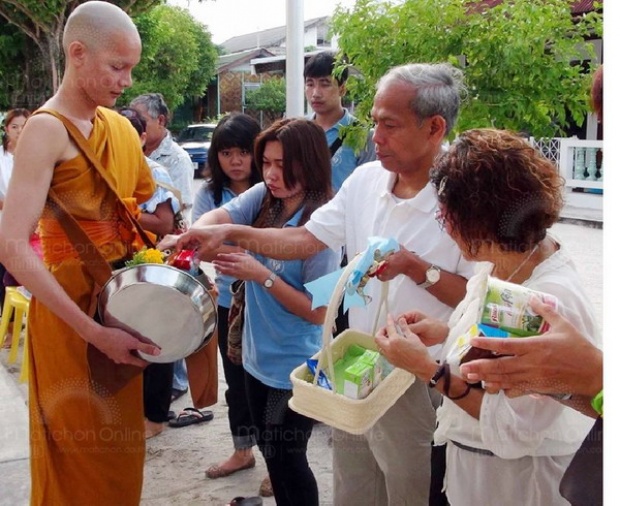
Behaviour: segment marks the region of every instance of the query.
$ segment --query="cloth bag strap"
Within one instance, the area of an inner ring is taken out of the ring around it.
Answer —
[[[182,197],[181,193],[178,189],[173,186],[166,183],[160,181],[156,181],[156,185],[160,187],[173,193],[173,194],[180,204],[182,203]]]
[[[54,110],[50,109],[40,109],[34,114],[46,113],[55,117],[61,121],[65,127],[71,138],[90,163],[97,171],[105,183],[115,196],[125,217],[133,226],[146,246],[150,248],[155,248],[154,244],[137,220],[129,210],[121,197],[118,193],[114,184],[94,152],[88,141],[77,127],[66,117]],[[95,246],[89,238],[87,244]],[[80,245],[74,243],[75,247]],[[61,221],[61,226],[64,226]]]
[[[112,269],[99,250],[91,240],[73,216],[68,211],[54,190],[50,189],[48,195],[48,203],[53,213],[80,257],[87,270],[100,288],[110,279],[112,273]]]

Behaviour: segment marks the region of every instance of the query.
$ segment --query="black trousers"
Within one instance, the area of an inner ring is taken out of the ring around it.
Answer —
[[[154,363],[149,365],[144,369],[143,378],[144,414],[149,421],[157,423],[162,423],[168,421],[168,412],[170,408],[171,400],[174,363],[170,363],[162,364]]]
[[[318,506],[318,488],[316,480],[307,460],[307,444],[311,435],[314,421],[291,410],[287,405],[293,391],[271,388],[245,372],[246,390],[253,422],[257,430],[257,443],[266,462],[277,506]]]
[[[225,393],[225,397],[228,407],[228,415],[229,425],[235,449],[251,448],[255,443],[254,431],[245,389],[245,372],[242,365],[237,365],[230,361],[227,355],[228,339],[228,320],[229,308],[218,306],[218,343],[226,382],[228,387]]]

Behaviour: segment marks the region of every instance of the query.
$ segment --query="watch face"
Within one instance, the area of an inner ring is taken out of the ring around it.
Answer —
[[[274,282],[271,278],[268,278],[268,279],[264,281],[264,286],[267,288],[271,288],[273,286]]]
[[[428,281],[434,283],[438,282],[440,278],[440,271],[436,268],[429,268],[427,271],[426,276]]]

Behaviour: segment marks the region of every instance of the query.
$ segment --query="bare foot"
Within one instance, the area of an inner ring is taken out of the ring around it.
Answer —
[[[241,470],[253,468],[255,465],[255,459],[251,448],[235,450],[231,457],[230,457],[225,461],[210,466],[205,473],[208,478],[215,479],[227,476]]]
[[[163,423],[152,422],[145,418],[145,439],[149,439],[158,435],[163,431],[164,425]]]

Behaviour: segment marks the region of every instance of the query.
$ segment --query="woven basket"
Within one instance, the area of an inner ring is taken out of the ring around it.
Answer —
[[[312,375],[305,363],[293,370],[290,377],[293,387],[293,395],[289,402],[290,408],[299,413],[352,434],[361,434],[367,432],[414,382],[415,376],[404,370],[395,367],[365,399],[353,399],[316,385],[319,372],[327,366],[328,376],[334,378],[333,363],[342,358],[350,345],[355,344],[377,352],[377,346],[372,335],[348,328],[332,340],[331,332],[346,283],[360,256],[351,261],[339,279],[328,306],[323,331],[323,348],[311,358],[318,359],[317,371],[313,382],[307,381]],[[387,287],[383,292],[379,312],[387,297]]]

